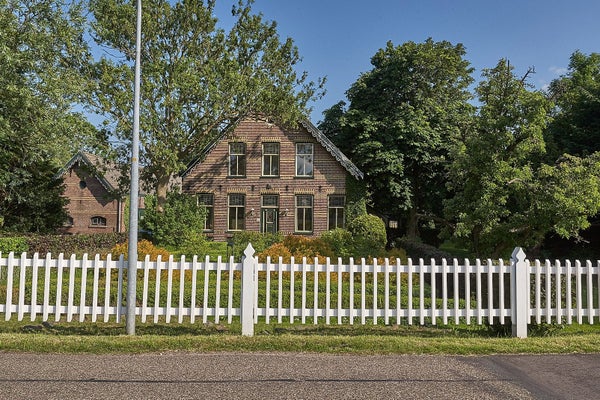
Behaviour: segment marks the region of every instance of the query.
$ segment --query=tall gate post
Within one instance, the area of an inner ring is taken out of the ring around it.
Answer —
[[[522,248],[518,247],[513,250],[511,257],[511,270],[510,274],[511,284],[511,305],[512,337],[527,338],[527,326],[529,318],[529,275],[527,265],[525,261],[526,255]]]
[[[241,313],[242,335],[245,336],[254,336],[254,319],[255,297],[256,273],[256,268],[254,256],[255,251],[250,242],[244,252],[244,257],[242,261]]]

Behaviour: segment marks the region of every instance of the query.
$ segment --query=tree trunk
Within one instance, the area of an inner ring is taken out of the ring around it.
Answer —
[[[157,211],[160,213],[164,212],[164,208],[166,204],[168,188],[169,188],[170,176],[168,175],[163,175],[158,178],[156,189],[157,204],[156,207]]]
[[[407,223],[406,234],[408,238],[415,238],[419,237],[418,226],[418,216],[417,209],[418,208],[414,207],[409,210],[409,214],[407,219]]]

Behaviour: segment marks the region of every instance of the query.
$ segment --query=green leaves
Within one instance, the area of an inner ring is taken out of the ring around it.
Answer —
[[[238,3],[232,10],[235,22],[228,32],[219,27],[214,12],[214,2],[150,0],[144,2],[143,10],[141,107],[140,134],[145,181],[154,183],[158,193],[167,189],[162,185],[199,154],[209,142],[221,134],[230,132],[239,120],[254,113],[262,113],[285,123],[294,124],[306,113],[307,103],[316,95],[321,83],[308,82],[305,74],[297,75],[296,68],[301,59],[291,39],[280,40],[274,22],[264,21],[261,15],[252,13],[251,1]],[[126,154],[132,130],[131,121],[133,99],[132,58],[135,19],[132,3],[119,0],[91,0],[91,9],[95,18],[95,36],[99,43],[120,53],[121,57],[100,60],[93,71],[96,84],[93,107],[116,125],[115,135],[123,145],[121,153]]]
[[[429,39],[423,43],[408,42],[396,47],[390,42],[376,53],[371,60],[373,69],[360,77],[347,92],[350,103],[348,110],[340,117],[344,104],[338,104],[326,114],[325,127],[341,130],[336,134],[330,134],[343,151],[350,156],[366,175],[366,181],[372,194],[373,206],[379,212],[398,218],[401,214],[438,214],[440,199],[444,196],[442,183],[449,146],[455,141],[463,126],[469,125],[473,109],[468,103],[470,95],[467,89],[472,80],[470,64],[463,59],[465,52],[463,46]],[[417,219],[409,219],[409,234],[416,234]]]

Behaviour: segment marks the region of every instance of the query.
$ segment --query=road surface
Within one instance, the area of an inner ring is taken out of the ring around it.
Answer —
[[[72,355],[17,353],[0,353],[0,399],[308,399],[588,399],[600,398],[600,354],[580,355],[423,356],[413,355],[358,356],[302,353],[188,353],[171,352],[134,355]]]

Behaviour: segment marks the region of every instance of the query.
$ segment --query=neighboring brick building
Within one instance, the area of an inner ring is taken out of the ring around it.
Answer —
[[[100,158],[91,154],[83,152],[79,152],[58,172],[57,177],[62,175],[66,188],[64,194],[69,200],[67,207],[68,223],[63,227],[62,232],[67,234],[121,232],[126,231],[123,217],[125,209],[123,200],[117,194],[119,173],[116,168],[105,162]]]
[[[205,229],[208,235],[218,241],[224,240],[237,231],[244,230],[266,232],[281,232],[288,234],[318,235],[324,231],[345,225],[346,179],[363,179],[363,174],[330,140],[308,121],[302,121],[295,130],[286,130],[264,119],[249,119],[241,122],[232,135],[220,138],[189,166],[183,175],[183,192],[197,195],[199,204],[205,205],[209,211]]]

